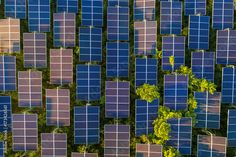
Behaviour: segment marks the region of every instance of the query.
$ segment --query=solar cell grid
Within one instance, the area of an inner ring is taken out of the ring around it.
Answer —
[[[162,146],[157,144],[136,144],[136,157],[162,157]]]
[[[108,6],[114,6],[127,7],[129,6],[129,0],[108,0]]]
[[[4,7],[5,13],[5,17],[9,17],[13,18],[24,19],[26,18],[26,0],[5,0],[5,9]]]
[[[227,130],[228,145],[226,146],[231,147],[236,147],[236,109],[229,109],[228,111]]]
[[[71,157],[98,157],[98,154],[96,153],[78,153],[72,152],[72,153]]]
[[[9,131],[7,132],[11,131],[12,121],[12,110],[11,97],[9,96],[0,96],[0,132]],[[1,153],[0,155],[1,157]]]
[[[57,12],[61,12],[74,13],[78,13],[78,0],[57,0]]]
[[[6,156],[4,154],[4,141],[0,141],[0,156],[2,157]]]
[[[144,20],[151,21],[155,20],[155,0],[135,0],[134,3],[134,20],[142,20],[140,21]]]
[[[185,3],[185,15],[194,15],[198,14],[205,15],[206,13],[206,0],[185,0],[184,3],[185,1],[184,5]]]

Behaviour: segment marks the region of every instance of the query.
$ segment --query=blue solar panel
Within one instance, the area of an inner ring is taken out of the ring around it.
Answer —
[[[192,136],[192,119],[190,118],[180,118],[176,119],[175,118],[171,119],[167,119],[169,120],[167,121],[170,125],[171,130],[169,134],[170,137],[166,144],[175,148],[179,151],[181,155],[191,155]]]
[[[147,84],[153,85],[157,85],[158,71],[158,60],[154,58],[136,58],[135,80],[135,84],[136,88],[146,83]]]
[[[227,28],[228,28],[232,29],[234,24],[234,0],[214,0],[213,3],[212,23],[212,27],[216,29],[223,30]]]
[[[108,0],[108,6],[116,6],[125,7],[129,7],[129,0]]]
[[[189,49],[200,49],[207,50],[209,47],[209,29],[210,17],[208,16],[196,16],[190,15],[189,18],[189,28],[188,41],[188,45]]]
[[[109,77],[128,77],[129,75],[129,43],[125,42],[108,42],[107,45],[107,53],[106,58],[107,56],[106,63],[106,76]]]
[[[11,131],[12,110],[11,97],[9,96],[0,96],[0,132],[9,131],[7,132]]]
[[[236,103],[236,69],[233,67],[225,67],[224,69],[223,67],[222,82],[222,103],[231,104],[232,104]]]
[[[77,65],[76,72],[76,85],[77,83],[76,92],[77,90],[76,96],[78,100],[89,101],[87,102],[91,101],[100,100],[101,96],[101,66],[99,65],[85,65],[79,64],[81,65]]]
[[[34,31],[39,32],[50,32],[50,0],[28,0],[28,21],[29,31],[32,32]]]
[[[163,34],[181,34],[182,28],[182,2],[180,2],[176,1],[176,2],[171,1],[169,2],[161,2],[160,10],[161,14],[160,21],[160,33]]]
[[[174,71],[180,67],[181,65],[185,65],[185,37],[181,36],[166,36],[162,37],[162,69],[165,70]],[[174,56],[174,65],[172,68],[172,65],[170,63],[170,56]]]
[[[82,21],[81,25],[84,26],[93,26],[102,27],[103,25],[103,0],[81,0]]]
[[[205,15],[206,13],[206,0],[186,0],[184,1],[185,11],[185,15],[194,15],[198,14]]]
[[[227,126],[228,124],[227,133],[228,143],[228,147],[236,147],[236,109],[229,109],[228,112],[228,119],[227,124],[228,122]]]
[[[135,131],[136,129],[136,135],[137,137],[143,135],[147,135],[151,133],[153,133],[153,121],[157,118],[157,114],[159,105],[159,101],[158,99],[154,100],[150,103],[144,100],[137,99],[136,102],[136,126]]]
[[[78,0],[57,0],[57,12],[61,12],[72,13],[78,13]]]
[[[127,7],[120,7],[114,6],[116,7],[110,6],[107,9],[107,36],[108,40],[113,41],[128,41],[129,39],[129,8]]]
[[[135,0],[134,3],[134,21],[139,20],[144,21],[142,20],[154,21],[155,19],[155,0],[147,0],[149,1],[143,0]]]
[[[203,79],[207,79],[209,81],[214,82],[214,77],[215,57],[214,52],[193,52],[192,55],[192,72],[195,76],[196,78]]]
[[[188,94],[188,76],[180,75],[164,75],[164,105],[174,110],[184,110],[187,108]]]
[[[9,17],[13,18],[24,19],[26,18],[26,0],[5,0],[5,17]]]
[[[74,143],[77,144],[87,144],[85,145],[93,144],[97,144],[99,143],[100,135],[100,119],[99,121],[100,115],[100,108],[96,106],[84,106],[82,107],[74,107]]]
[[[102,29],[100,28],[79,28],[79,43],[80,51],[79,56],[80,61],[89,62],[95,61],[100,62],[102,61]]]
[[[5,156],[4,153],[4,141],[0,141],[0,157],[4,157]]]

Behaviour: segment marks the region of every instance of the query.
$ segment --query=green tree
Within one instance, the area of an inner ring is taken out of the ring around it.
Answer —
[[[172,67],[172,71],[174,68],[175,59],[173,55],[172,54],[169,58],[169,62]]]
[[[154,85],[144,84],[143,85],[139,87],[136,91],[136,94],[143,100],[147,100],[145,101],[151,102],[155,99],[158,99],[160,96],[160,94],[159,94],[157,86]]]
[[[180,155],[179,151],[176,149],[172,147],[167,147],[167,149],[164,149],[164,154],[163,152],[164,156],[165,157],[179,157]]]

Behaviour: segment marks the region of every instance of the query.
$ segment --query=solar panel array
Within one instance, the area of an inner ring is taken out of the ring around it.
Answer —
[[[35,33],[24,33],[23,36],[24,54],[24,67],[29,68],[46,68],[47,66],[47,43],[46,34],[42,33],[37,33],[33,32]]]
[[[180,1],[173,1],[163,2],[164,1],[160,2],[160,34],[181,34],[182,30],[182,2]]]
[[[0,141],[0,156],[2,157],[6,156],[4,154],[4,149],[5,145],[4,147],[4,141]]]
[[[155,144],[136,144],[136,157],[162,157],[162,149],[163,149],[161,145]]]
[[[70,90],[66,89],[60,89],[56,88],[58,89],[46,89],[46,125],[49,126],[58,126],[56,127],[63,126],[70,126]]]
[[[153,133],[154,129],[153,128],[153,124],[152,124],[157,117],[157,114],[159,106],[159,101],[158,99],[154,100],[150,103],[144,100],[136,99],[136,126],[135,131],[136,129],[136,135],[137,137],[143,135],[148,135],[152,133]]]
[[[156,16],[155,11],[156,11],[155,8],[155,4],[156,4],[155,0],[147,0],[149,1],[141,0],[135,0],[134,3],[134,20],[138,20],[142,21],[144,20],[151,21],[155,20],[155,14]]]
[[[157,35],[156,37],[157,31],[157,22],[155,21],[144,21],[140,22],[134,22],[134,51],[135,55],[152,55],[156,54],[156,48],[157,44],[156,41]]]
[[[129,43],[125,42],[107,42],[106,51],[107,49],[106,58],[106,76],[109,77],[128,77],[129,75]]]
[[[227,141],[225,137],[213,136],[212,134],[211,136],[205,135],[198,135],[197,144],[198,149],[197,152],[198,157],[214,157],[212,156],[218,157],[216,156],[222,157],[226,157],[226,149]]]
[[[74,108],[74,138],[75,144],[84,144],[88,145],[93,144],[98,144],[100,141],[100,108],[97,106],[82,106],[78,107],[78,106]]]
[[[185,65],[185,37],[183,36],[163,36],[162,39],[162,69],[165,70],[174,71],[180,67],[181,65]],[[172,67],[169,60],[170,60],[170,56],[174,56],[174,66]]]
[[[5,13],[5,17],[9,17],[13,18],[24,19],[26,18],[26,0],[5,0],[5,9],[4,7]]]
[[[72,152],[72,153],[71,157],[98,157],[98,154],[96,153],[78,153]]]
[[[21,107],[30,107],[28,108],[37,107],[41,107],[42,103],[42,72],[40,71],[19,71],[18,74],[18,101],[19,99],[18,105]]]
[[[105,114],[106,118],[127,118],[129,117],[130,107],[130,83],[128,82],[110,81],[106,81],[106,89],[105,93],[106,97]]]
[[[50,83],[52,84],[56,84],[61,85],[73,83],[73,50],[71,49],[51,49],[50,52]]]
[[[16,57],[14,56],[6,56],[2,55],[4,56],[0,56],[0,91],[2,92],[11,91],[15,91],[16,89]]]
[[[12,108],[11,97],[9,96],[0,96],[0,131],[1,133],[5,131],[11,131],[12,125]],[[1,153],[0,155],[1,157]]]
[[[188,76],[180,75],[164,75],[164,105],[169,108],[173,110],[184,110],[187,108],[188,94]]]
[[[114,6],[127,7],[129,6],[129,0],[108,0],[108,6]]]
[[[198,14],[205,15],[206,13],[206,0],[185,0],[184,3],[185,8],[184,11],[185,15],[194,15]]]
[[[13,114],[12,117],[12,135],[13,147],[13,151],[25,151],[23,152],[30,151],[34,151],[38,149],[38,118],[37,114]]]
[[[209,81],[214,82],[215,59],[215,55],[214,52],[194,52],[193,51],[191,60],[192,64],[192,72],[195,76],[196,78],[203,79],[207,79]]]
[[[227,130],[227,135],[228,145],[226,146],[231,147],[236,147],[236,109],[229,109],[228,111]]]
[[[184,118],[180,118],[176,119],[177,118],[168,119],[167,121],[170,125],[171,130],[169,134],[170,137],[166,144],[175,148],[179,151],[181,155],[191,155],[192,139],[192,120],[191,118],[187,118],[183,117]]]
[[[121,125],[115,124],[117,125],[105,125],[104,128],[104,157],[112,157],[110,156],[118,157],[122,156],[123,157],[130,157],[130,126],[128,125]]]
[[[57,12],[61,12],[72,13],[78,13],[78,0],[57,0]]]

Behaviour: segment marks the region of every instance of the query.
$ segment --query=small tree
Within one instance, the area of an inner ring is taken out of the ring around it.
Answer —
[[[158,89],[155,85],[143,84],[143,85],[139,87],[136,91],[136,94],[143,100],[147,100],[145,101],[151,102],[155,99],[157,99],[161,96],[160,95],[158,91]]]
[[[175,59],[173,55],[169,57],[169,62],[172,67],[172,70],[173,72],[174,68]]]
[[[164,157],[179,157],[180,155],[179,151],[176,149],[172,147],[166,147],[168,148],[164,150]]]

